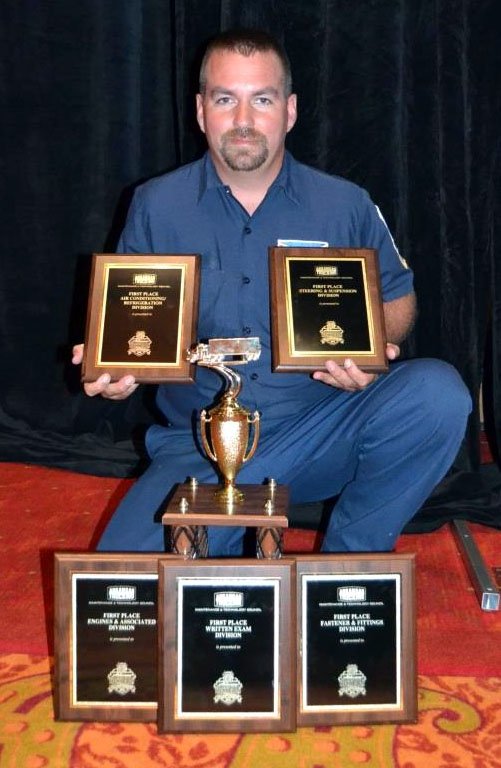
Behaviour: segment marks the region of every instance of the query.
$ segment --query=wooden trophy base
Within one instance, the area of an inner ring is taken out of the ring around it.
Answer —
[[[242,500],[236,503],[228,503],[217,497],[219,486],[206,484],[202,485],[191,482],[178,485],[162,517],[162,523],[171,527],[171,539],[174,552],[188,558],[207,557],[207,526],[239,526],[256,528],[256,554],[257,558],[276,559],[282,557],[282,529],[288,527],[287,511],[288,505],[288,487],[271,483],[267,485],[240,485],[237,489],[244,494]]]

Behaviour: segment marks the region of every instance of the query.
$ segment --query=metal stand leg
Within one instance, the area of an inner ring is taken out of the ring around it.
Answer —
[[[256,529],[256,557],[259,559],[278,559],[282,557],[283,545],[283,532],[281,528],[262,527]]]
[[[195,559],[207,557],[208,551],[207,527],[203,526],[192,526],[186,525],[184,526],[175,526],[171,528],[171,548],[173,553],[181,555],[186,559]]]
[[[500,603],[500,594],[485,564],[473,538],[466,521],[462,520],[452,520],[452,528],[474,588],[482,609],[486,611],[495,611],[499,609]]]

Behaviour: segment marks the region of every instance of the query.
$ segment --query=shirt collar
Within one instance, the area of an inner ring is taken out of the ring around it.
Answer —
[[[290,153],[286,150],[284,158],[283,164],[277,177],[269,189],[282,188],[287,196],[294,202],[299,204],[299,196],[294,172],[295,168],[296,162]],[[220,179],[217,173],[209,152],[206,152],[203,158],[200,179],[198,201],[199,203],[207,192],[214,189],[223,189],[227,186]]]
[[[215,167],[208,151],[207,151],[202,160],[198,200],[199,203],[206,192],[213,189],[222,188],[225,186],[218,176]]]

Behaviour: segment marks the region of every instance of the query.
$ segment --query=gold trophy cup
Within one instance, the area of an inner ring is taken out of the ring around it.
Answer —
[[[258,359],[260,352],[259,338],[238,339],[212,339],[206,344],[199,344],[190,352],[189,361],[213,369],[223,376],[227,386],[219,402],[211,408],[202,410],[200,417],[200,425],[202,445],[207,455],[216,465],[223,480],[223,485],[215,493],[216,498],[228,507],[243,500],[245,494],[235,486],[235,478],[242,465],[252,458],[257,446],[260,428],[259,414],[256,410],[253,415],[236,401],[241,389],[241,376],[229,366]],[[253,436],[249,447],[251,431]]]

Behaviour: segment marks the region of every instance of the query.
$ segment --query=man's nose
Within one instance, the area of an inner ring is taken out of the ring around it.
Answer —
[[[252,113],[252,109],[251,105],[243,101],[237,103],[234,114],[234,123],[236,127],[246,127],[252,125],[253,119]]]

